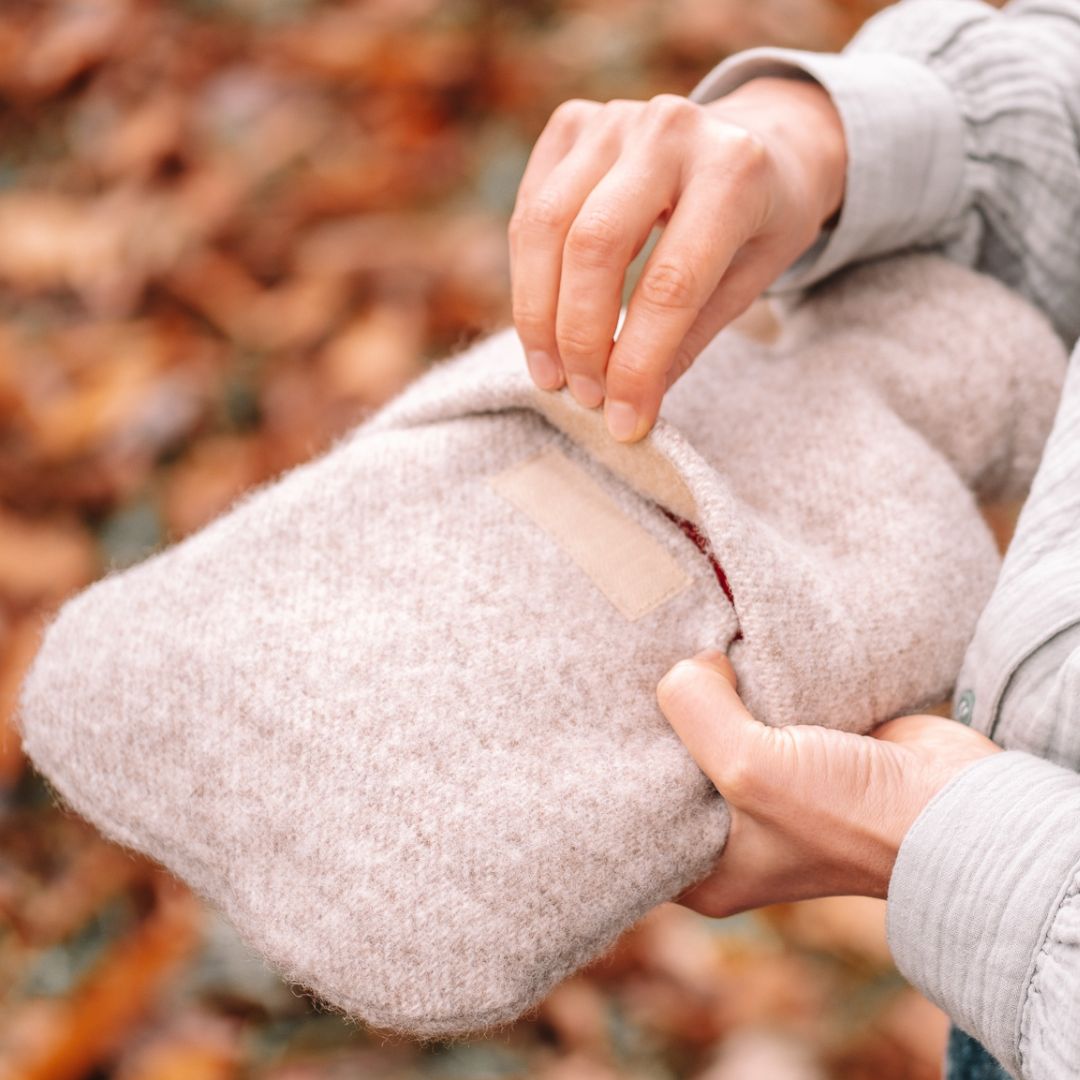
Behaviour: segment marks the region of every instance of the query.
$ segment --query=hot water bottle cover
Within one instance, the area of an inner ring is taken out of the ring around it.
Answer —
[[[766,347],[730,329],[718,335],[666,398],[661,420],[643,443],[622,446],[606,436],[601,413],[533,387],[512,328],[436,366],[326,454],[249,496],[201,532],[72,598],[52,624],[23,689],[19,720],[28,754],[62,799],[112,838],[158,860],[229,917],[244,938],[286,975],[334,1007],[377,1026],[424,1037],[474,1031],[514,1019],[650,909],[706,875],[726,841],[728,811],[657,709],[655,685],[673,663],[707,646],[728,649],[748,707],[769,724],[816,723],[857,731],[947,696],[999,563],[976,500],[1021,493],[1032,476],[1056,406],[1066,353],[1044,319],[998,283],[932,256],[913,256],[857,267],[813,291],[785,317],[781,339]]]

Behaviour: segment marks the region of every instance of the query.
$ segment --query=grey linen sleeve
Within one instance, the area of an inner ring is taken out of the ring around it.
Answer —
[[[1080,774],[1080,509],[1080,345],[1072,356],[1054,426],[991,599],[982,615],[958,681],[958,715],[1010,749],[966,769],[925,808],[905,838],[889,885],[888,940],[900,971],[997,1057],[1013,1075],[1035,1080],[1080,1076]],[[1051,755],[1056,763],[1028,754],[1027,748]]]
[[[1080,1024],[1075,1023],[1080,995],[1080,775],[1017,750],[989,756],[961,772],[927,806],[905,838],[890,883],[888,903],[889,938],[899,970],[953,1017],[956,1023],[984,1044],[1014,1076],[1030,1080],[1057,1080],[1077,1076],[1080,1060]],[[1079,655],[1073,659],[1074,674],[1080,667]]]
[[[848,153],[845,198],[839,220],[773,285],[773,291],[802,288],[847,263],[908,247],[932,248],[1000,278],[1040,305],[1069,343],[1080,336],[1080,34],[1080,0],[1014,0],[1002,12],[979,0],[906,0],[872,17],[840,55],[761,47],[736,54],[713,69],[691,90],[690,99],[703,103],[718,98],[757,76],[779,75],[817,80],[830,93],[844,124]]]
[[[1016,1076],[1032,1080],[1056,1080],[1080,1073],[1080,773],[1080,576],[1080,345],[1072,356],[1055,422],[994,593],[981,618],[958,681],[960,715],[1011,749],[967,768],[931,801],[906,835],[889,885],[888,940],[900,971],[985,1046]],[[1060,765],[1016,748],[1029,747],[1054,756]]]

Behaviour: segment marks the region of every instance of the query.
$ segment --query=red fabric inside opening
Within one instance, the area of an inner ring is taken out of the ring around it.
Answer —
[[[677,515],[660,506],[663,513],[673,522],[678,525],[685,535],[694,543],[697,548],[709,561],[719,584],[725,596],[734,609],[735,605],[731,588],[724,570],[715,556],[707,539],[692,522]],[[737,641],[742,639],[742,633],[740,628],[732,640]]]

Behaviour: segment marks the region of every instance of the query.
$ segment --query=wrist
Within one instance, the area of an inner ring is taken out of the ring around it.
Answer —
[[[812,193],[818,226],[824,225],[837,216],[843,201],[847,163],[846,141],[840,115],[828,93],[821,85],[808,79],[780,77],[758,77],[750,80],[732,92],[703,106],[710,113],[729,122],[743,125],[763,137],[774,151],[795,161],[800,176]]]
[[[885,899],[900,851],[908,834],[936,796],[960,772],[983,757],[1001,751],[986,740],[962,740],[959,746],[948,743],[936,744],[925,733],[917,737],[926,740],[926,748],[942,760],[905,748],[881,747],[879,774],[889,780],[875,789],[871,797],[858,800],[862,804],[855,815],[848,806],[844,816],[846,828],[836,830],[842,841],[836,857],[840,869],[850,874],[845,892]],[[955,724],[936,717],[913,717],[906,720],[931,719],[934,724]]]

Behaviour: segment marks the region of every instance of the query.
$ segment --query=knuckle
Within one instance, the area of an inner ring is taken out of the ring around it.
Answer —
[[[682,96],[670,93],[661,93],[651,98],[648,103],[647,111],[665,126],[678,125],[696,122],[700,115],[700,108],[697,104]]]
[[[516,236],[526,232],[542,231],[556,229],[564,225],[568,217],[561,200],[554,193],[541,191],[527,200],[514,212],[509,225],[511,235]]]
[[[729,760],[725,765],[721,793],[732,798],[737,803],[752,802],[759,793],[761,784],[759,773],[745,753],[740,753]]]
[[[653,307],[681,309],[694,305],[697,299],[697,289],[693,272],[686,266],[670,261],[662,261],[647,269],[643,275],[639,286],[642,298]]]
[[[518,329],[526,331],[538,331],[544,328],[547,321],[542,310],[536,305],[519,298],[515,298],[512,302],[512,319]]]
[[[584,326],[576,322],[572,322],[557,328],[556,339],[560,355],[574,366],[573,361],[587,361],[592,359],[598,350],[599,344],[597,337]]]
[[[697,325],[690,330],[677,349],[668,372],[671,385],[684,375],[693,365],[715,333],[708,328]]]
[[[571,256],[589,262],[606,262],[614,258],[623,246],[622,230],[612,218],[605,214],[593,213],[586,217],[578,220],[571,228],[567,237],[567,250]]]
[[[729,166],[748,179],[759,177],[766,169],[769,159],[768,147],[764,139],[756,132],[743,128],[733,128],[728,135],[726,150]]]
[[[627,354],[625,350],[610,364],[607,376],[607,388],[610,396],[633,402],[640,402],[648,399],[652,392],[656,377],[654,369],[645,360]]]
[[[574,125],[588,118],[601,107],[599,103],[581,98],[572,98],[564,101],[557,106],[552,115],[552,120],[562,124]]]
[[[667,375],[668,383],[668,388],[680,379],[690,368],[697,356],[684,347],[679,347]]]

